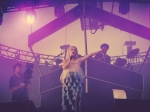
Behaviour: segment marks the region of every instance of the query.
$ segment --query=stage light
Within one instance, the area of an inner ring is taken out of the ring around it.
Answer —
[[[35,22],[36,18],[37,20],[36,14],[34,9],[27,9],[26,12],[26,21],[31,24]]]
[[[35,19],[36,18],[32,15],[30,15],[26,17],[27,22],[31,24],[34,23]]]
[[[0,9],[0,25],[2,25],[3,19],[3,12],[1,7]]]
[[[130,10],[130,3],[128,2],[120,2],[119,5],[119,13],[123,14],[123,15],[127,14]]]
[[[65,15],[65,10],[64,6],[65,4],[65,0],[54,0],[54,13],[56,17],[59,17],[63,15],[64,13]]]
[[[62,5],[58,6],[55,6],[54,9],[54,13],[56,17],[58,17],[62,16],[65,12],[64,6]]]

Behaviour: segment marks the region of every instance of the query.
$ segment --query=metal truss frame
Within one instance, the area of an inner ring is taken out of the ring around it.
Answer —
[[[19,61],[33,63],[35,62],[35,60],[31,52],[18,49],[14,48],[1,44],[0,45],[0,56],[5,57],[3,58],[13,59]],[[37,58],[39,66],[40,65],[46,65],[51,66],[55,64],[55,60],[58,59],[63,59],[64,57],[64,53],[61,53],[58,55],[57,56],[44,54],[34,53]],[[137,53],[139,54],[135,57],[134,58],[133,65],[135,65],[142,64],[144,61],[146,54],[146,52],[140,52],[142,53]],[[125,59],[129,61],[132,59],[127,59],[126,55],[122,55],[118,56],[111,56],[111,62],[112,64],[117,60],[115,59],[120,58]],[[146,62],[146,63],[150,63],[150,54],[149,54],[147,59]]]
[[[115,62],[117,59],[118,58],[126,59],[129,63],[130,62],[132,61],[132,65],[144,64],[143,63],[147,52],[141,52],[139,53],[133,58],[128,59],[126,55],[115,56],[111,56],[111,64],[115,63]],[[145,63],[150,63],[150,55],[149,53],[147,59]]]
[[[39,29],[28,36],[28,45],[29,47],[34,45],[36,43],[56,32],[67,25],[73,22],[81,17],[88,17],[96,20],[102,22],[106,23],[108,25],[121,30],[135,35],[145,39],[150,40],[150,28],[144,26],[129,20],[113,14],[104,10],[97,8],[85,3],[85,4],[83,3],[79,5],[70,10],[60,17],[50,22],[44,26]]]
[[[0,7],[2,7],[8,10],[4,12],[7,13],[14,12],[18,11],[22,11],[25,10],[29,8],[39,9],[41,8],[52,7],[56,6],[56,2],[59,2],[59,0],[1,0],[0,3]],[[150,0],[86,0],[88,2],[94,1],[99,2],[125,2],[140,3],[150,3]],[[83,2],[84,0],[60,0],[63,1],[63,5],[70,4],[78,4],[79,2]]]
[[[31,52],[18,49],[14,48],[4,45],[0,44],[0,56],[10,59],[14,59],[18,61],[33,63],[35,62],[35,60]],[[64,54],[63,52],[58,55],[57,56],[44,54],[34,53],[34,55],[35,55],[39,65],[46,65],[51,66],[55,64],[55,60],[57,59],[61,59],[65,56],[63,56]]]

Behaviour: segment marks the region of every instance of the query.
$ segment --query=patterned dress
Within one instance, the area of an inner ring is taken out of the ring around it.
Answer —
[[[62,83],[63,84],[62,89],[62,111],[65,112],[73,112],[75,111],[75,107],[76,93],[78,93],[79,97],[78,102],[79,112],[80,112],[81,102],[82,85],[82,83],[84,80],[84,75],[82,70],[80,66],[80,63],[75,61],[71,61],[68,68],[63,70],[62,74],[61,75],[60,80]]]

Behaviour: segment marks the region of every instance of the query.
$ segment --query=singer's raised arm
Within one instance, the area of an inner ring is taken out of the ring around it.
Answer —
[[[62,68],[64,69],[68,68],[70,61],[70,59],[64,59],[62,63]]]
[[[78,60],[80,63],[84,61],[88,58],[101,52],[106,49],[105,47],[103,48],[99,51],[88,54],[80,58],[78,58]]]
[[[99,53],[100,52],[102,51],[96,51],[98,52],[94,52],[86,55],[80,58],[78,58],[78,60],[80,63],[84,61],[88,58]]]

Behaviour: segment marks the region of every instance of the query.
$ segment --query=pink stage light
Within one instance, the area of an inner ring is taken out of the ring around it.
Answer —
[[[29,15],[26,17],[26,21],[30,24],[34,23],[36,19],[34,15]]]

